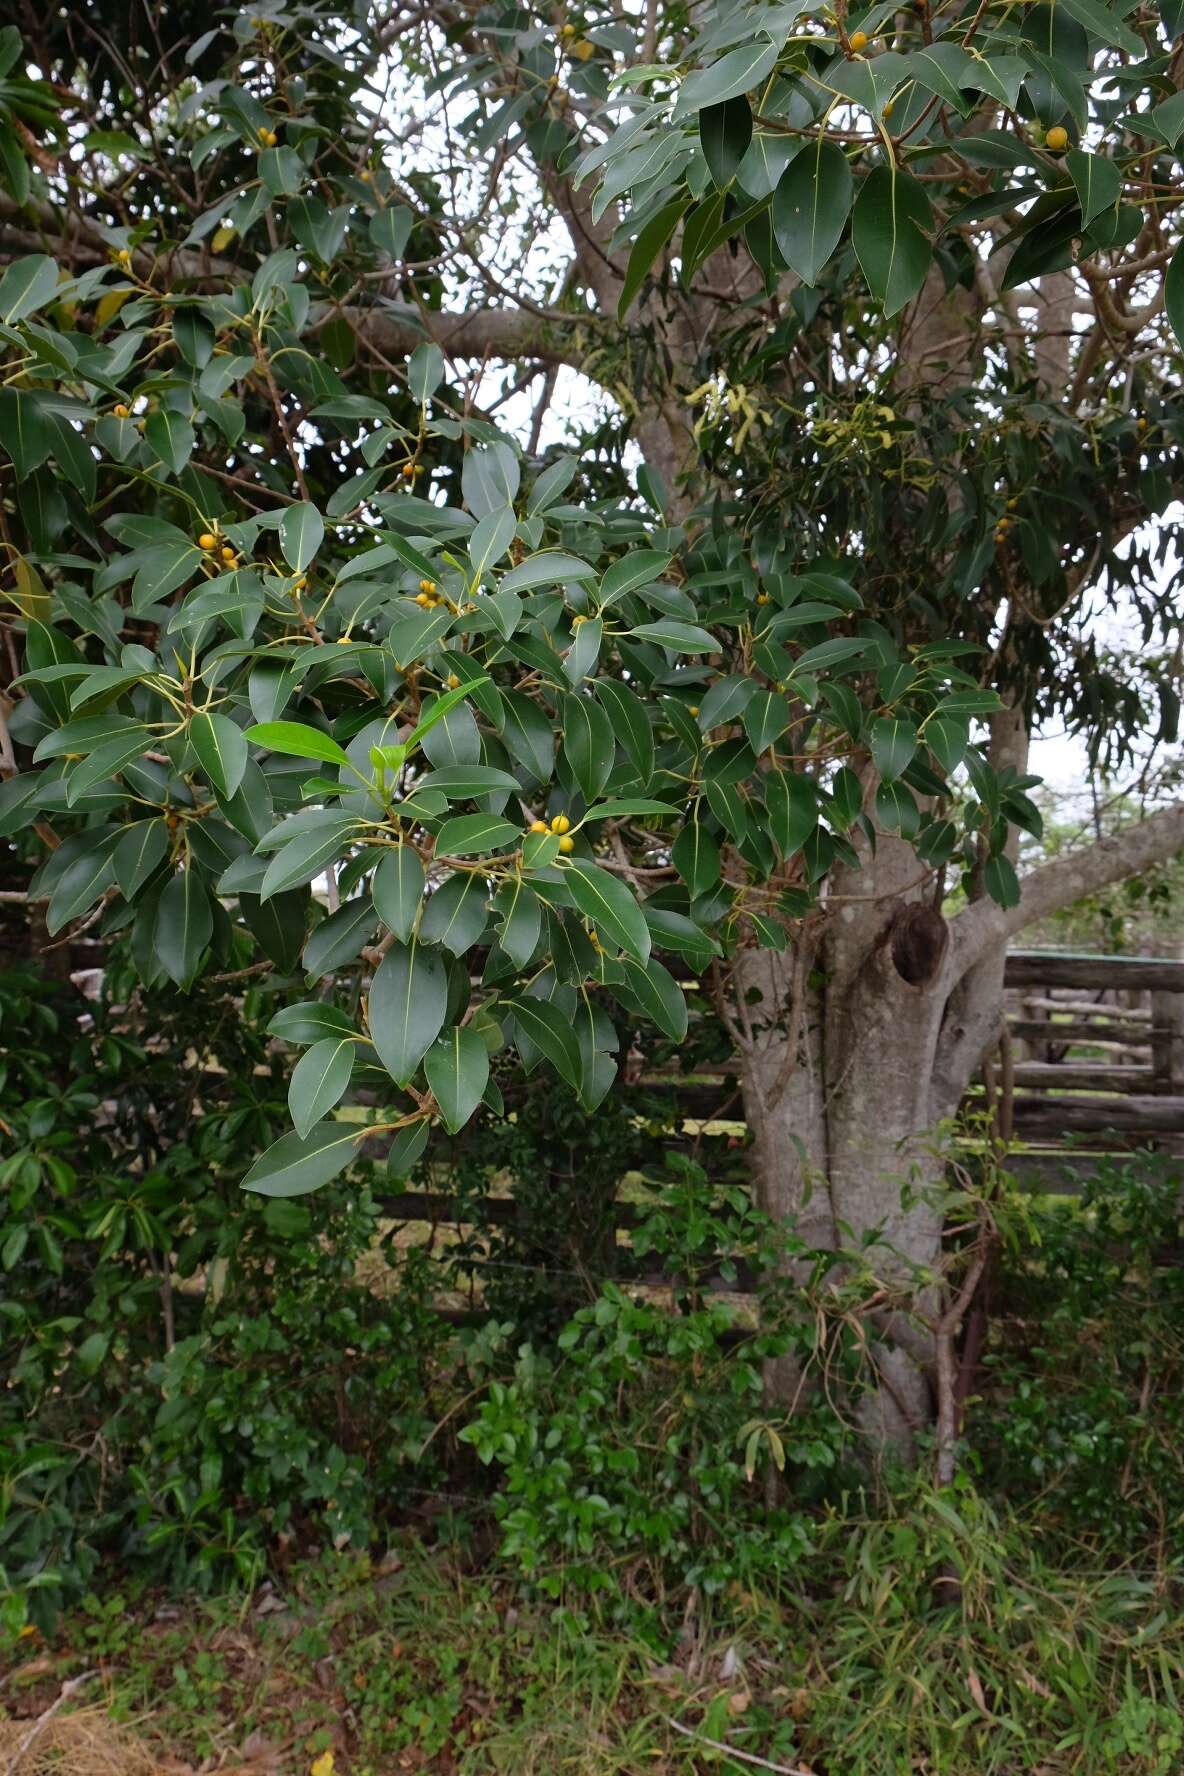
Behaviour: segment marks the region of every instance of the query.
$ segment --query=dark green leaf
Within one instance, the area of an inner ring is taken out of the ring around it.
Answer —
[[[180,474],[187,464],[196,443],[196,436],[193,426],[181,415],[169,409],[159,408],[147,416],[144,435],[148,444],[162,463],[176,474]]]
[[[330,1036],[314,1044],[301,1058],[293,1072],[288,1093],[289,1110],[297,1135],[306,1140],[316,1123],[338,1104],[349,1084],[354,1064],[355,1042],[347,1036]]]
[[[372,879],[371,891],[375,909],[384,924],[400,942],[406,942],[410,936],[423,894],[425,880],[423,866],[418,854],[411,845],[401,844],[383,852]]]
[[[314,931],[305,945],[303,961],[306,972],[309,976],[322,977],[356,958],[375,933],[378,917],[369,895],[362,895],[348,901],[325,919]]]
[[[273,1197],[292,1197],[310,1193],[330,1181],[350,1162],[362,1131],[348,1124],[328,1120],[309,1130],[305,1137],[293,1132],[283,1136],[259,1158],[243,1180],[242,1188]]]
[[[157,906],[152,945],[164,970],[178,986],[187,986],[193,979],[213,932],[213,916],[208,892],[192,867],[170,879],[162,891]]]
[[[739,95],[701,110],[699,117],[700,142],[713,180],[719,190],[724,191],[730,186],[752,140],[753,130],[752,112],[746,96]]]
[[[588,696],[570,695],[562,699],[563,750],[587,802],[591,802],[599,794],[613,767],[616,745],[612,724],[604,710]]]
[[[520,1031],[549,1061],[561,1079],[577,1091],[581,1083],[582,1069],[579,1045],[570,1022],[552,1002],[527,996],[509,1002],[509,1008]]]
[[[301,573],[313,560],[324,538],[324,524],[320,514],[310,502],[305,502],[285,508],[279,524],[279,542],[285,559],[296,573]]]
[[[851,206],[853,185],[850,167],[844,153],[820,131],[817,139],[794,157],[779,181],[773,197],[772,218],[776,242],[786,262],[805,283],[813,287],[840,240]]]
[[[125,899],[130,902],[163,861],[168,851],[168,829],[164,819],[152,818],[134,823],[125,829],[113,852],[113,866],[116,880]]]
[[[504,849],[507,845],[521,842],[522,830],[511,822],[493,814],[477,813],[457,816],[445,822],[437,835],[437,852],[441,857],[474,855]]]
[[[439,951],[412,941],[409,945],[397,944],[383,957],[369,989],[369,1034],[380,1059],[397,1084],[406,1085],[439,1032],[446,1016],[448,989],[444,960]]]
[[[912,723],[893,718],[880,718],[873,724],[871,732],[871,746],[873,761],[882,778],[886,780],[897,779],[906,770],[916,751],[917,745],[916,731]]]
[[[754,41],[729,51],[703,69],[691,74],[681,85],[673,114],[675,122],[708,106],[713,106],[753,89],[763,81],[775,65],[778,53],[777,45],[765,37],[756,37]]]
[[[708,891],[720,879],[720,861],[719,850],[715,840],[699,820],[694,820],[687,823],[679,833],[672,849],[672,861],[686,885],[693,899]]]
[[[282,1007],[274,1016],[268,1026],[269,1033],[291,1043],[301,1045],[315,1043],[329,1036],[353,1033],[353,1026],[347,1016],[335,1006],[319,1001],[305,1001]]]
[[[643,226],[632,246],[618,302],[618,318],[623,320],[659,254],[670,239],[690,200],[685,194],[664,207]]]
[[[931,207],[922,185],[895,165],[875,167],[863,182],[853,211],[852,236],[854,248],[870,290],[889,318],[899,311],[921,288],[933,259],[930,237],[934,226]]]
[[[439,1108],[443,1122],[450,1133],[456,1133],[468,1120],[480,1102],[489,1076],[489,1056],[484,1041],[472,1028],[457,1026],[436,1041],[424,1057],[424,1069],[427,1081]]]
[[[799,851],[818,825],[817,795],[813,781],[807,777],[777,771],[768,773],[763,781],[769,833],[783,858],[788,858]]]
[[[248,744],[242,730],[227,716],[216,713],[199,712],[190,719],[189,738],[211,786],[220,797],[232,798],[241,784],[249,756]]]

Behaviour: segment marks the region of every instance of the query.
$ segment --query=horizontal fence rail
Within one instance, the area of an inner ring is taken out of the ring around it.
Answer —
[[[1009,1106],[1015,1147],[1006,1163],[1023,1187],[1035,1193],[1072,1195],[1109,1160],[1139,1146],[1184,1153],[1184,960],[1021,953],[1008,956],[1005,979],[1012,1093]],[[735,1059],[723,1059],[689,1073],[644,1073],[613,1088],[637,1107],[640,1141],[665,1128],[669,1148],[693,1153],[710,1175],[718,1173],[726,1156],[732,1176],[747,1138]],[[459,1230],[512,1230],[522,1220],[519,1206],[510,1196],[485,1196],[475,1203],[438,1191],[401,1190],[380,1199],[391,1221]],[[648,1212],[645,1205],[619,1199],[605,1204],[608,1255],[629,1237]],[[705,1280],[708,1287],[743,1291],[751,1280],[743,1270],[730,1281],[717,1276]],[[630,1283],[665,1287],[672,1279],[642,1270]],[[989,1098],[978,1085],[967,1097],[968,1108],[986,1108]],[[538,1270],[561,1261],[557,1252],[540,1255]],[[496,1268],[496,1231],[487,1262]],[[478,1273],[484,1267],[479,1251],[471,1259]],[[1104,995],[1119,993],[1124,1002],[1107,1003]]]

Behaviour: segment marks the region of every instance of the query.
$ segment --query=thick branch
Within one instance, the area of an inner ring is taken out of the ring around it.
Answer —
[[[1079,851],[1071,851],[1026,874],[1021,880],[1021,899],[1016,906],[1006,910],[989,901],[979,901],[957,916],[952,923],[956,972],[965,972],[991,943],[1007,939],[1034,922],[1104,888],[1135,875],[1184,851],[1184,802],[1178,802]]]
[[[491,360],[532,360],[549,366],[568,365],[581,369],[591,350],[588,330],[595,318],[557,310],[535,312],[496,308],[478,309],[465,314],[429,310],[402,303],[385,303],[373,307],[348,306],[332,312],[342,314],[361,342],[371,344],[385,355],[403,355],[428,338],[436,342],[448,355]]]
[[[404,355],[429,338],[453,355],[468,358],[535,362],[581,368],[591,349],[587,330],[596,324],[596,317],[557,309],[480,308],[461,314],[378,298],[373,304],[351,304],[321,312],[342,315],[361,341],[388,355]],[[47,252],[76,271],[112,262],[112,250],[98,228],[75,215],[63,216],[46,204],[21,211],[9,200],[0,196],[0,260],[31,252]],[[149,283],[182,284],[208,289],[222,289],[244,276],[232,261],[203,250],[165,247],[158,251],[148,244],[134,250],[132,265],[137,275]],[[37,226],[24,225],[32,215]]]

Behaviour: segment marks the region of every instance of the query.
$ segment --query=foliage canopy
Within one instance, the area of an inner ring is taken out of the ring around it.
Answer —
[[[979,724],[1008,696],[1130,731],[1157,695],[1164,734],[1176,720],[1171,677],[1093,678],[1055,651],[1059,611],[1099,565],[1158,623],[1164,592],[1147,554],[1118,544],[1179,480],[1178,417],[1152,395],[1139,415],[1113,401],[1113,368],[1152,392],[1168,361],[1156,314],[1125,306],[1170,261],[1184,100],[1174,87],[1171,6],[875,7],[858,19],[790,5],[720,7],[694,36],[676,8],[646,24],[591,6],[577,24],[510,6],[411,14],[262,5],[190,38],[155,62],[98,19],[89,71],[69,19],[27,46],[11,27],[0,38],[0,164],[11,258],[0,284],[13,621],[24,649],[0,799],[0,832],[38,834],[51,848],[34,881],[55,934],[82,920],[127,937],[146,985],[268,964],[294,981],[274,1031],[302,1049],[289,1094],[295,1126],[250,1171],[249,1187],[284,1196],[318,1188],[349,1161],[359,1129],[332,1116],[350,1086],[371,1088],[409,1166],[436,1118],[452,1131],[496,1097],[488,1056],[511,1043],[528,1071],[544,1063],[594,1108],[617,1073],[615,1002],[677,1039],[687,1024],[680,974],[718,970],[741,944],[784,949],[885,840],[911,845],[920,881],[960,871],[970,892],[1015,904],[1009,833],[1039,828],[1028,776],[987,756]],[[500,430],[482,372],[489,357],[545,375],[578,363],[634,409],[646,461],[631,475],[619,437],[563,455]],[[506,242],[535,265],[553,217],[626,258],[609,291],[623,336],[578,252],[548,308],[517,284],[518,305],[463,311],[482,285],[500,291]],[[1079,399],[1069,407],[1047,385],[1049,333],[1014,294],[1073,265],[1102,335],[1075,346]],[[969,357],[938,329],[934,365],[892,331],[979,303]],[[430,108],[400,137],[391,86]],[[1166,274],[1166,310],[1180,327],[1180,260]],[[651,448],[651,407],[686,451]],[[329,876],[327,918],[310,887]]]

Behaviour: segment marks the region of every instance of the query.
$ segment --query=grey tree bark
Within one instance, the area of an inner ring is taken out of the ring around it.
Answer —
[[[912,1308],[888,1315],[875,1356],[883,1384],[865,1423],[876,1439],[905,1458],[932,1416],[932,1341],[922,1322],[932,1307],[931,1293],[916,1280],[935,1277],[941,1264],[941,1212],[926,1193],[941,1182],[944,1164],[933,1130],[952,1115],[1003,1024],[1003,961],[1008,940],[1034,920],[1184,849],[1184,803],[1179,803],[1112,837],[1028,873],[1019,907],[1007,910],[981,899],[949,921],[932,902],[932,885],[914,885],[917,863],[908,847],[886,835],[864,869],[835,884],[821,925],[793,954],[744,949],[734,964],[732,1030],[739,1052],[745,1113],[751,1129],[754,1183],[761,1206],[777,1220],[793,1220],[809,1244],[834,1251],[879,1229],[881,1274],[913,1297]],[[771,1392],[783,1405],[793,1398],[798,1373],[787,1365],[771,1376]],[[1020,745],[1018,718],[1006,712],[999,744]]]

